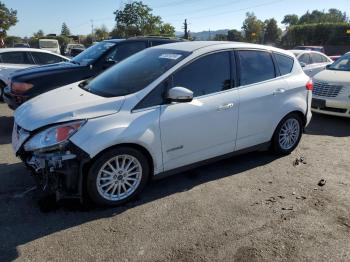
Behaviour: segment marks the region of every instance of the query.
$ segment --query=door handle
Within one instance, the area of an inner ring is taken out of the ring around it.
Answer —
[[[273,93],[273,95],[276,95],[284,93],[286,90],[282,88],[278,88],[280,89],[276,89]]]
[[[235,103],[226,103],[228,104],[224,104],[220,106],[218,106],[217,111],[227,110],[233,108],[234,104]]]

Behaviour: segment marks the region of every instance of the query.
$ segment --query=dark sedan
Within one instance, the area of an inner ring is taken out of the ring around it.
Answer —
[[[17,71],[10,79],[10,84],[5,88],[4,99],[10,108],[15,109],[24,102],[43,93],[68,84],[95,77],[100,73],[111,66],[130,56],[135,53],[152,46],[180,41],[177,39],[157,37],[134,37],[136,38],[106,40],[98,43],[92,46],[73,58],[70,62],[60,63],[32,68],[29,68]]]

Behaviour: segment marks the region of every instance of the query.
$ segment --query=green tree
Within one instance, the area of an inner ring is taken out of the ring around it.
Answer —
[[[161,17],[155,16],[151,13],[152,9],[140,1],[135,1],[124,5],[123,9],[114,11],[115,17],[116,25],[111,34],[112,36],[117,37],[122,37],[124,38],[132,36],[143,35],[158,35],[165,31],[166,32],[171,28],[165,24],[163,24]]]
[[[246,15],[246,19],[244,20],[242,28],[244,32],[245,36],[245,41],[253,43],[260,43],[262,39],[263,31],[263,27],[264,23],[261,20],[257,19],[257,18],[253,12],[247,12]]]
[[[298,15],[294,14],[287,14],[289,15],[285,15],[284,18],[281,23],[286,25],[287,26],[292,26],[298,24],[299,20],[299,19]]]
[[[277,22],[274,18],[270,18],[272,19],[267,19],[264,24],[265,28],[264,39],[264,43],[271,44],[276,44],[280,38],[280,37],[282,33],[281,29],[278,27]]]
[[[97,41],[101,41],[107,39],[108,39],[109,35],[109,32],[106,26],[104,25],[103,25],[100,27],[95,29],[94,36],[95,34],[95,40]]]
[[[71,35],[71,34],[70,30],[65,22],[62,24],[61,33],[62,36],[67,36]]]
[[[242,34],[240,31],[233,29],[231,30],[229,30],[227,36],[227,40],[230,41],[235,41],[240,42],[244,41]]]
[[[175,29],[172,25],[168,23],[165,23],[160,26],[160,35],[172,37],[176,36],[175,35]]]
[[[8,9],[0,0],[0,36],[6,36],[7,29],[8,31],[10,27],[15,25],[18,21],[17,16],[17,11],[12,9]]]
[[[216,34],[214,37],[214,41],[227,41],[227,35],[225,34]]]
[[[39,29],[41,30],[37,30],[39,31],[33,34],[34,39],[35,38],[39,38],[37,39],[44,37],[44,33],[43,30]]]

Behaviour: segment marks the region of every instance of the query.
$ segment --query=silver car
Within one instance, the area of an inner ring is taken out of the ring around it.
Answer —
[[[297,58],[304,71],[308,76],[312,77],[321,71],[325,69],[327,65],[332,64],[333,62],[329,57],[324,54],[320,52],[307,50],[290,50]]]

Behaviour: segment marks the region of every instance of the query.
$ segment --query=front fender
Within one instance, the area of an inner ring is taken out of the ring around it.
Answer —
[[[163,171],[159,123],[159,118],[160,110],[158,106],[157,108],[134,113],[127,112],[123,111],[116,114],[89,120],[77,133],[72,136],[70,140],[77,146],[87,153],[92,159],[101,152],[109,148],[122,144],[136,144],[146,149],[152,157],[155,175],[156,174]]]

